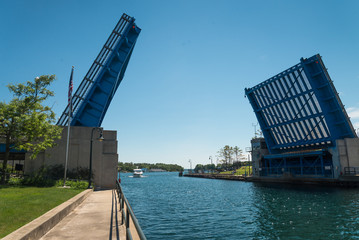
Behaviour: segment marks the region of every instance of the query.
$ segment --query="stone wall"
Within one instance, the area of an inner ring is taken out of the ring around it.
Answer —
[[[118,160],[117,147],[117,132],[113,131],[103,130],[104,141],[97,140],[99,137],[99,132],[96,130],[93,131],[92,152],[92,162],[94,187],[97,189],[110,189],[115,188],[115,183],[117,176],[117,164]],[[90,153],[91,137],[92,127],[70,127],[70,143],[68,165],[68,169],[89,168]],[[61,164],[65,166],[66,156],[67,127],[64,127],[62,133],[62,138],[57,141],[57,146],[39,154],[36,159],[30,159],[30,154],[27,152],[25,159],[25,174],[30,174],[36,171],[43,165],[49,166],[54,165]]]

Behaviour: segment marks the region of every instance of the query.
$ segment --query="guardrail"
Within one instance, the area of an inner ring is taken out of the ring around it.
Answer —
[[[125,197],[120,184],[118,180],[116,182],[116,188],[118,196],[120,206],[120,210],[122,213],[122,224],[126,223],[125,224],[126,228],[126,239],[128,240],[132,240],[133,238],[137,239],[146,240],[146,238],[141,228],[133,211],[126,197]]]
[[[344,175],[355,175],[359,174],[359,167],[344,167]]]

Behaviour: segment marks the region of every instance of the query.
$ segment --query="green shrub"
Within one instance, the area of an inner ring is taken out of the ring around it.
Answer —
[[[55,185],[55,180],[50,176],[50,172],[48,168],[44,166],[42,166],[36,173],[30,176],[27,176],[23,179],[22,184],[24,185],[42,187],[50,187]]]
[[[58,187],[62,187],[63,185],[63,180],[57,180],[55,186]]]
[[[11,177],[8,182],[9,185],[14,186],[21,186],[22,184],[23,179],[21,178]]]
[[[88,185],[88,182],[84,181],[73,181],[71,185],[71,188],[78,189],[87,189]]]
[[[74,189],[87,189],[88,185],[88,182],[86,181],[80,181],[66,180],[66,186],[70,187]],[[63,187],[63,180],[60,180],[56,181],[56,186],[59,187]]]
[[[64,166],[61,164],[57,164],[57,165],[46,166],[47,175],[49,178],[54,179],[56,180],[61,179],[64,177]],[[78,167],[80,168],[68,169],[67,170],[67,175],[66,173],[67,178],[72,179],[79,179],[84,180],[88,179],[89,171],[87,168]]]
[[[24,178],[22,182],[23,185],[42,187],[48,187],[53,186],[59,184],[55,181],[64,178],[64,169],[63,165],[42,166],[36,173],[31,175]],[[89,170],[85,168],[76,168],[78,169],[67,170],[67,178],[80,180],[83,179],[88,179]],[[79,182],[74,184],[73,182],[74,186],[67,185],[73,188],[78,189],[87,189],[87,183]],[[74,181],[69,181],[72,182]]]

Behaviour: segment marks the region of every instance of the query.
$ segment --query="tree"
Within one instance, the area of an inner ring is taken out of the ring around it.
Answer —
[[[206,166],[206,170],[211,171],[213,174],[213,170],[214,171],[216,167],[215,164],[207,164]]]
[[[194,169],[194,172],[197,173],[200,171],[204,171],[204,165],[200,164],[197,164]]]
[[[238,162],[238,157],[241,152],[242,154],[242,150],[237,146],[236,146],[234,147],[233,148],[233,152],[235,155],[235,161]]]
[[[61,128],[53,124],[55,120],[55,115],[50,107],[43,105],[43,102],[55,94],[46,88],[55,80],[55,75],[44,75],[34,79],[34,81],[28,81],[24,84],[8,85],[9,90],[13,93],[14,98],[8,103],[4,102],[0,102],[0,140],[5,143],[5,156],[3,161],[1,183],[5,183],[7,161],[9,160],[10,150],[13,149],[21,150],[22,149],[31,152],[31,158],[35,158],[39,152],[55,145],[54,139],[55,140],[60,138]]]
[[[222,157],[223,157],[225,165],[226,165],[226,169],[228,166],[228,164],[232,163],[231,162],[233,152],[233,148],[228,145],[226,145],[218,151],[219,156]]]
[[[119,162],[118,165],[121,171],[124,172],[132,172],[134,168],[145,168],[149,170],[152,169],[162,169],[168,171],[183,171],[184,169],[184,168],[176,164],[170,164],[158,163],[154,164],[146,163],[127,163]]]
[[[204,165],[200,164],[197,164],[194,170],[194,172],[199,173],[197,172],[202,171],[202,173],[205,173],[206,171],[208,172],[212,171],[212,173],[215,169],[215,164],[208,164]]]

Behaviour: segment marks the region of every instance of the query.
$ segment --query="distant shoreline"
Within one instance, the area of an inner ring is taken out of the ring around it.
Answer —
[[[161,171],[154,170],[156,171],[151,170],[147,170],[146,172],[145,170],[145,173],[158,172],[181,172],[179,171],[173,171],[159,170]],[[120,173],[134,173],[131,171],[120,171]]]

